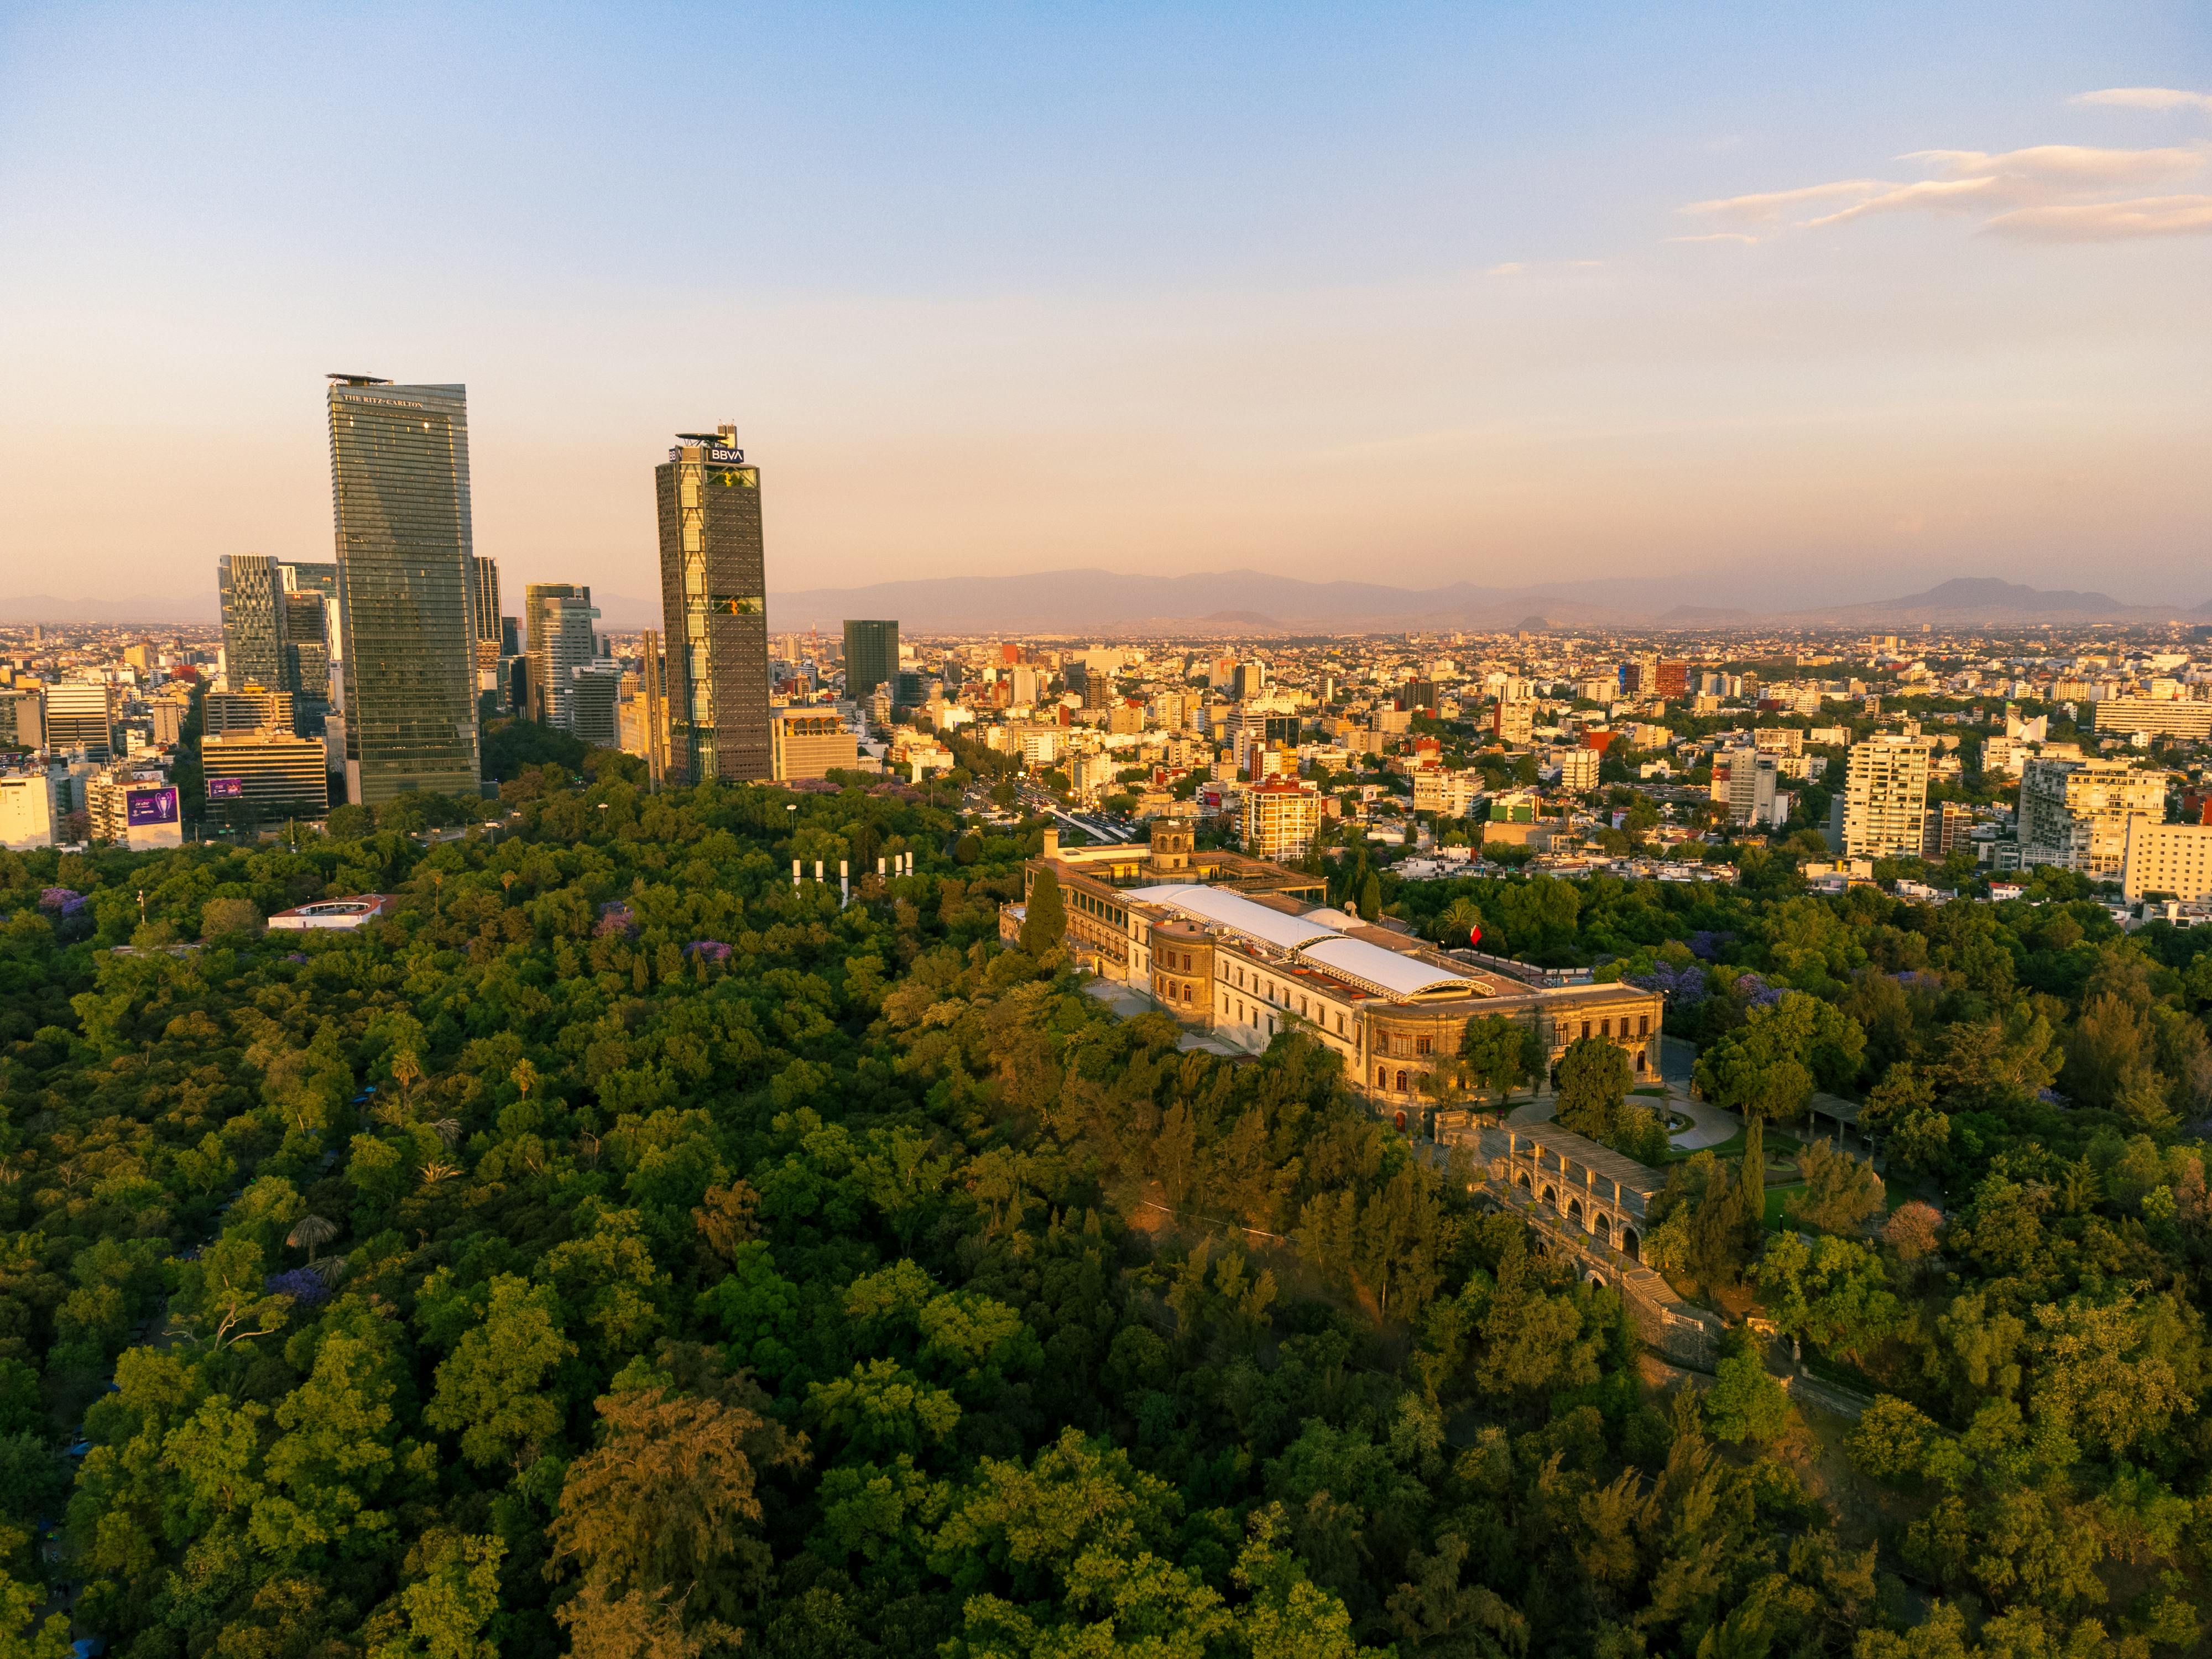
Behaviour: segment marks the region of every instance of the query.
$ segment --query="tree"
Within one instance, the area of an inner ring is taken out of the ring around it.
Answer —
[[[1882,1237],[1901,1262],[1911,1267],[1934,1253],[1943,1218],[1941,1212],[1923,1200],[1911,1200],[1899,1206],[1884,1225]]]
[[[596,1402],[603,1425],[599,1446],[569,1464],[549,1534],[554,1562],[574,1562],[588,1596],[579,1596],[570,1628],[580,1648],[613,1626],[626,1626],[663,1608],[679,1612],[683,1626],[731,1618],[765,1577],[769,1556],[757,1535],[763,1512],[756,1490],[758,1468],[779,1465],[799,1455],[784,1432],[746,1404],[678,1393],[671,1385],[617,1392]]]
[[[1764,1151],[1763,1119],[1754,1115],[1747,1119],[1745,1148],[1740,1165],[1740,1180],[1742,1194],[1742,1205],[1751,1232],[1755,1236],[1765,1228],[1766,1162]]]
[[[0,1659],[71,1659],[70,1619],[66,1613],[56,1612],[33,1628],[38,1608],[46,1597],[41,1586],[21,1583],[0,1568]]]
[[[1836,1148],[1824,1137],[1800,1152],[1797,1165],[1805,1189],[1788,1200],[1784,1212],[1797,1226],[1839,1234],[1855,1232],[1868,1218],[1881,1210],[1885,1198],[1884,1184],[1869,1163]]]
[[[564,1359],[577,1351],[561,1332],[550,1288],[532,1286],[517,1275],[500,1274],[490,1282],[489,1306],[481,1322],[464,1334],[452,1355],[437,1368],[434,1395],[423,1419],[433,1428],[459,1434],[462,1455],[479,1468],[515,1458],[524,1448],[549,1439],[559,1431],[564,1414],[560,1401],[540,1391]]]
[[[1040,870],[1032,883],[1027,899],[1026,915],[1019,933],[1021,947],[1032,956],[1041,957],[1060,944],[1066,933],[1066,918],[1063,897],[1055,872],[1048,867]]]
[[[1367,874],[1361,886],[1359,896],[1358,913],[1361,918],[1371,923],[1379,921],[1382,914],[1382,903],[1381,884],[1377,873],[1370,870]]]
[[[1825,1351],[1848,1357],[1855,1355],[1903,1327],[1906,1318],[1905,1306],[1889,1289],[1880,1256],[1856,1241],[1826,1235],[1808,1245],[1799,1234],[1785,1231],[1769,1238],[1757,1274],[1778,1330],[1785,1335],[1802,1336]]]
[[[379,1645],[372,1651],[374,1659],[497,1659],[501,1646],[486,1633],[500,1610],[500,1565],[507,1552],[507,1543],[495,1535],[467,1536],[439,1528],[428,1532],[410,1556],[423,1576],[401,1590],[399,1599],[407,1620],[407,1638]]]
[[[1540,1074],[1544,1059],[1543,1042],[1534,1025],[1503,1014],[1469,1018],[1462,1036],[1461,1057],[1470,1081],[1508,1097],[1516,1087]]]
[[[1696,1064],[1696,1079],[1705,1097],[1728,1109],[1776,1121],[1794,1116],[1802,1110],[1816,1086],[1831,1090],[1844,1087],[1856,1073],[1865,1044],[1865,1034],[1850,1017],[1829,1004],[1802,992],[1790,992],[1775,1006],[1752,1008],[1745,1022],[1705,1048]]]
[[[261,933],[264,925],[261,911],[248,897],[220,897],[209,900],[202,910],[201,928],[204,938],[210,940],[229,935],[249,935]]]
[[[1952,1134],[1949,1115],[1937,1109],[1936,1079],[1906,1060],[1893,1065],[1869,1096],[1860,1121],[1869,1132],[1881,1135],[1887,1156],[1900,1167],[1915,1170],[1933,1170],[1942,1164]]]
[[[1722,1358],[1716,1366],[1716,1382],[1705,1394],[1704,1404],[1707,1422],[1717,1438],[1736,1443],[1747,1441],[1763,1445],[1777,1438],[1786,1429],[1790,1412],[1789,1397],[1754,1354],[1746,1352]]]
[[[1626,1054],[1611,1040],[1601,1037],[1580,1037],[1568,1046],[1553,1068],[1559,1121],[1569,1131],[1602,1141],[1611,1131],[1632,1078]]]

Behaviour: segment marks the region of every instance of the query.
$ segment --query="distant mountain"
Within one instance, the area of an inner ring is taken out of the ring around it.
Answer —
[[[1742,608],[1679,604],[1656,619],[1660,626],[1723,628],[1753,621],[1757,613]]]
[[[1921,624],[1957,626],[1985,623],[2080,623],[2094,621],[2152,622],[2166,620],[2178,614],[2172,608],[2126,605],[2103,592],[2040,589],[1995,578],[1956,578],[1926,591],[1894,599],[1790,613],[1786,620],[1844,625]]]
[[[772,629],[838,628],[846,618],[893,618],[913,630],[936,632],[1127,632],[1187,626],[1288,633],[1343,633],[1445,627],[1509,628],[1539,605],[1554,625],[1596,624],[1628,620],[1628,612],[1559,595],[1550,588],[1492,588],[1465,582],[1426,591],[1352,581],[1315,582],[1246,570],[1165,577],[1087,568],[1014,576],[932,578],[857,587],[770,593],[768,608]]]
[[[1423,590],[1355,581],[1314,582],[1245,569],[1163,578],[1088,568],[1012,576],[925,578],[856,587],[770,593],[769,622],[774,629],[838,629],[845,618],[891,618],[915,632],[1079,634],[1192,631],[1293,634],[1380,632],[1416,629],[1729,629],[1763,623],[1803,626],[1971,626],[2098,621],[2155,622],[2179,614],[2172,609],[2125,605],[2102,592],[2046,590],[1993,578],[1959,578],[1905,597],[1805,609],[1666,602],[1670,585],[1654,577],[1613,584],[1583,580],[1519,587],[1492,587],[1465,582]],[[1687,578],[1673,590],[1712,591],[1713,577]]]
[[[112,624],[215,623],[221,618],[216,593],[210,589],[202,594],[160,596],[146,595],[127,599],[64,599],[43,593],[0,598],[0,623],[12,625],[82,623]]]

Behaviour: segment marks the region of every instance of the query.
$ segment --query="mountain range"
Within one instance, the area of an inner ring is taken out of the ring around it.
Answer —
[[[1925,591],[1881,599],[1796,610],[1668,603],[1681,588],[1662,578],[1494,587],[1464,582],[1423,590],[1354,581],[1315,582],[1246,570],[1170,577],[1139,577],[1093,568],[1018,576],[922,579],[849,588],[770,593],[769,615],[775,629],[836,629],[846,617],[890,617],[919,632],[1139,632],[1188,629],[1222,633],[1327,634],[1439,629],[1638,627],[1715,630],[1753,625],[1881,627],[2067,624],[2104,621],[2144,623],[2212,615],[2212,603],[2188,611],[2124,604],[2103,592],[2042,589],[1993,578],[1957,578]]]
[[[1425,590],[1360,581],[1316,582],[1247,569],[1164,577],[1084,568],[1020,575],[933,577],[860,586],[770,592],[768,613],[775,630],[838,629],[846,617],[894,617],[911,632],[1065,634],[1198,632],[1224,635],[1346,634],[1442,629],[1645,628],[1711,632],[1751,626],[1885,628],[2069,625],[2102,622],[2145,624],[2212,617],[2212,602],[2191,609],[2125,604],[2102,592],[2045,589],[1994,578],[1957,577],[1921,592],[1892,598],[1800,608],[1688,602],[1684,594],[1713,591],[1714,580],[1649,577],[1498,587],[1463,582]],[[211,623],[218,619],[213,592],[121,599],[64,599],[44,593],[0,599],[0,623]],[[598,596],[604,629],[623,632],[660,623],[657,599],[604,592]]]

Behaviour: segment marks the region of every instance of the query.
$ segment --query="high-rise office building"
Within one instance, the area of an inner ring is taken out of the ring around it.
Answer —
[[[276,558],[264,555],[243,554],[218,556],[218,578],[227,680],[232,687],[241,687],[250,681],[269,688],[286,686],[285,621],[282,580]]]
[[[734,428],[724,426],[713,434],[684,434],[655,472],[664,605],[666,676],[670,709],[670,776],[681,783],[708,779],[765,781],[771,775],[763,531],[758,471],[736,446]]]
[[[894,680],[899,663],[899,623],[894,620],[846,620],[843,624],[846,697],[854,703],[865,704],[877,687]]]
[[[482,676],[496,671],[503,637],[499,576],[495,560],[480,556],[473,557],[471,591],[471,617],[475,661],[481,689],[491,689]]]
[[[618,665],[605,658],[569,669],[566,728],[582,741],[596,747],[612,749],[619,745],[618,702],[622,673]]]
[[[526,589],[525,621],[526,626],[532,718],[563,730],[573,730],[574,671],[593,664],[599,649],[592,623],[601,613],[592,606],[588,586],[559,583],[528,585]]]
[[[337,564],[331,561],[290,561],[280,562],[279,571],[285,596],[287,635],[286,671],[294,677],[283,687],[300,695],[302,720],[317,721],[336,703],[340,693],[336,679],[344,653],[340,618]],[[309,599],[320,599],[319,618],[308,607]],[[302,625],[309,630],[302,641],[293,637],[295,629]],[[302,728],[312,732],[318,728],[312,722]]]
[[[296,695],[300,730],[307,734],[317,734],[331,705],[331,651],[329,621],[330,602],[322,593],[311,590],[287,592],[283,598],[286,623],[286,684]]]
[[[362,376],[333,376],[329,395],[341,626],[349,798],[356,804],[380,805],[412,788],[474,795],[482,776],[469,604],[472,552],[465,387],[398,384]]]
[[[88,762],[104,763],[113,757],[112,689],[100,680],[64,680],[45,687],[45,731],[46,749],[52,754],[69,754],[82,750]]]
[[[328,767],[325,744],[320,738],[302,738],[288,731],[273,728],[207,736],[201,743],[201,760],[210,818],[231,827],[297,817],[320,817],[328,809]]]

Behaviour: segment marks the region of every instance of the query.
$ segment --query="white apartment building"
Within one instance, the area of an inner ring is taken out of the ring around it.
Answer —
[[[2122,696],[2104,698],[2094,705],[2093,728],[2100,733],[2165,735],[2201,740],[2212,737],[2212,701],[2185,701],[2175,697]]]
[[[2130,817],[2126,825],[2122,880],[2126,900],[2133,904],[2151,893],[2167,894],[2187,904],[2212,898],[2212,825],[2160,823],[2147,817]]]
[[[2141,816],[2157,824],[2164,817],[2166,781],[2162,773],[2138,771],[2124,761],[2039,756],[2023,766],[2018,817],[2020,855],[2023,868],[2049,864],[2095,877],[2118,878],[2124,868],[2129,820]]]
[[[1578,746],[1559,751],[1557,757],[1560,769],[1559,786],[1563,790],[1582,792],[1595,790],[1599,787],[1602,755],[1599,750]]]
[[[1918,739],[1881,734],[1850,748],[1845,787],[1832,800],[1829,841],[1846,858],[1918,857],[1922,850],[1929,772],[1929,748]]]
[[[1414,769],[1412,776],[1413,789],[1413,803],[1415,812],[1431,812],[1451,817],[1467,817],[1482,799],[1486,783],[1480,771],[1450,769],[1434,764]]]
[[[25,851],[54,845],[56,816],[52,784],[46,773],[41,772],[0,776],[0,847],[13,851]]]

